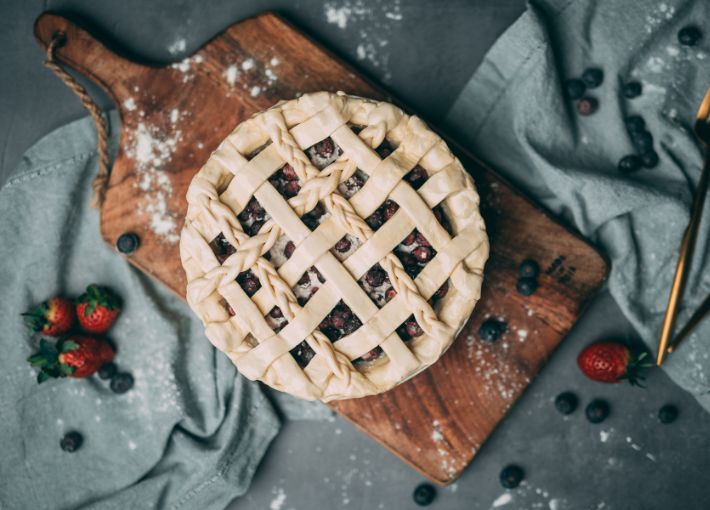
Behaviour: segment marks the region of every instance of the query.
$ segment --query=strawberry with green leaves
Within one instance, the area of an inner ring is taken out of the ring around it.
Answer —
[[[627,346],[617,342],[604,341],[594,343],[586,347],[579,355],[577,361],[580,370],[589,378],[597,382],[610,383],[616,383],[627,379],[632,385],[643,386],[640,381],[644,379],[641,372],[655,365],[646,360],[648,354],[644,352],[637,356],[633,355]]]
[[[75,312],[74,307],[71,301],[65,298],[59,297],[54,297],[45,301],[22,315],[28,328],[35,332],[54,337],[68,333],[75,322]]]
[[[42,383],[50,378],[59,378],[63,377],[84,378],[89,377],[105,364],[112,361],[115,354],[111,345],[104,340],[84,335],[73,335],[55,344],[41,338],[38,352],[29,357],[28,361],[31,365],[40,369],[37,379],[37,383]]]
[[[121,310],[121,302],[117,295],[107,287],[91,284],[87,288],[85,293],[80,296],[77,300],[76,312],[79,323],[84,330],[91,333],[105,333],[114,323]]]

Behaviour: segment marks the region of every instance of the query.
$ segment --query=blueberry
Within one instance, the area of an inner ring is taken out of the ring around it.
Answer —
[[[642,86],[640,82],[627,82],[623,87],[622,92],[625,98],[630,99],[636,98],[641,95],[642,91]]]
[[[610,414],[610,408],[609,404],[605,400],[599,399],[595,399],[588,404],[585,410],[585,415],[588,421],[595,424],[603,422]]]
[[[582,80],[578,79],[568,79],[564,84],[565,97],[570,100],[575,100],[581,98],[584,94],[586,90],[586,86]]]
[[[126,255],[129,255],[135,252],[139,245],[139,238],[135,233],[129,232],[120,235],[116,242],[116,247],[119,252]]]
[[[636,148],[639,153],[644,154],[653,150],[653,138],[650,132],[644,130],[631,133],[632,142]]]
[[[678,409],[675,405],[671,404],[667,404],[660,408],[658,414],[658,418],[661,423],[665,424],[669,424],[673,422],[677,419],[679,413]]]
[[[119,372],[113,375],[110,384],[110,388],[114,393],[121,394],[126,392],[132,388],[134,383],[134,379],[132,375],[128,373]]]
[[[531,259],[526,259],[521,262],[519,269],[519,273],[521,277],[534,278],[538,276],[540,269],[539,264],[535,261]]]
[[[641,157],[641,164],[646,168],[653,168],[657,166],[659,162],[659,157],[657,153],[653,150],[644,153]]]
[[[583,72],[582,76],[582,80],[588,88],[595,88],[599,86],[603,82],[604,74],[602,70],[598,68],[588,68]]]
[[[681,45],[688,46],[695,46],[702,37],[702,33],[697,27],[693,26],[687,26],[678,31],[678,40]]]
[[[626,127],[629,133],[634,133],[639,132],[644,130],[645,126],[645,121],[641,116],[637,115],[633,115],[626,118],[625,121]]]
[[[518,280],[516,284],[516,289],[519,294],[526,297],[534,294],[537,289],[538,285],[537,280],[534,278],[523,277]]]
[[[578,400],[577,396],[573,393],[568,391],[560,394],[556,397],[554,403],[555,407],[560,413],[564,415],[568,415],[574,412],[578,405]]]
[[[101,366],[97,372],[100,379],[104,380],[111,379],[117,370],[116,366],[112,361]]]
[[[74,452],[80,448],[83,442],[83,436],[79,432],[75,431],[69,431],[60,441],[60,446],[63,451],[70,452]]]
[[[618,166],[618,170],[623,173],[631,173],[637,171],[641,167],[642,161],[640,157],[634,154],[625,156],[619,161]]]
[[[415,489],[413,493],[413,498],[416,504],[420,506],[427,506],[431,504],[434,500],[436,498],[437,492],[436,488],[432,484],[426,483],[420,483]]]
[[[583,116],[587,116],[591,115],[597,111],[599,104],[597,99],[593,97],[584,97],[577,101],[576,107],[579,114]]]
[[[503,332],[504,333],[507,329],[507,325],[503,322],[498,320],[492,319],[488,319],[482,323],[479,329],[479,336],[482,341],[487,342],[493,342],[497,340]]]
[[[524,477],[524,473],[523,469],[519,466],[512,464],[503,468],[500,474],[500,482],[503,487],[507,489],[513,489],[519,486]]]

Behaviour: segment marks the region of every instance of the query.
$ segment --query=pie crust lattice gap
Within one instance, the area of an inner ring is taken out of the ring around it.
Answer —
[[[490,251],[474,183],[443,141],[421,121],[390,104],[337,93],[318,92],[278,104],[240,124],[222,143],[194,178],[187,193],[188,210],[180,242],[181,259],[187,275],[187,302],[205,324],[207,338],[232,360],[243,375],[303,398],[329,400],[366,396],[388,390],[434,363],[447,349],[468,318],[480,296],[483,268]]]

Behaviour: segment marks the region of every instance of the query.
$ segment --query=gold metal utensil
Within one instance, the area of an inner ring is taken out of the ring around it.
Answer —
[[[708,180],[710,173],[710,89],[709,87],[696,115],[696,121],[694,127],[695,134],[704,145],[705,152],[703,169],[693,201],[690,221],[684,233],[680,247],[679,257],[670,293],[668,305],[664,319],[660,337],[657,358],[657,365],[661,365],[668,350],[668,346],[677,313],[677,308],[684,289],[701,218],[708,187]],[[672,350],[677,347],[677,342],[669,349]]]

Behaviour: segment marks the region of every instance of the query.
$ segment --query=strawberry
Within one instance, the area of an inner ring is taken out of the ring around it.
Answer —
[[[632,355],[627,346],[616,342],[603,341],[591,344],[581,351],[577,359],[578,366],[583,373],[592,380],[605,383],[616,383],[622,380],[627,380],[633,385],[644,386],[639,382],[644,379],[641,374],[644,369],[652,367],[652,363],[644,361],[648,354],[644,352],[637,356]]]
[[[39,351],[28,358],[30,364],[41,369],[36,379],[40,384],[50,378],[68,377],[81,378],[89,377],[105,364],[112,361],[115,353],[110,344],[104,340],[84,335],[73,335],[62,341],[54,344],[44,339],[40,340]]]
[[[77,316],[79,323],[85,331],[92,333],[105,333],[112,326],[120,312],[120,299],[109,288],[92,284],[87,287],[86,292],[78,298],[76,310]]]
[[[60,297],[54,297],[45,301],[36,307],[23,314],[25,324],[33,331],[49,336],[55,337],[67,333],[73,325],[75,320],[75,313],[74,308],[70,300]]]

